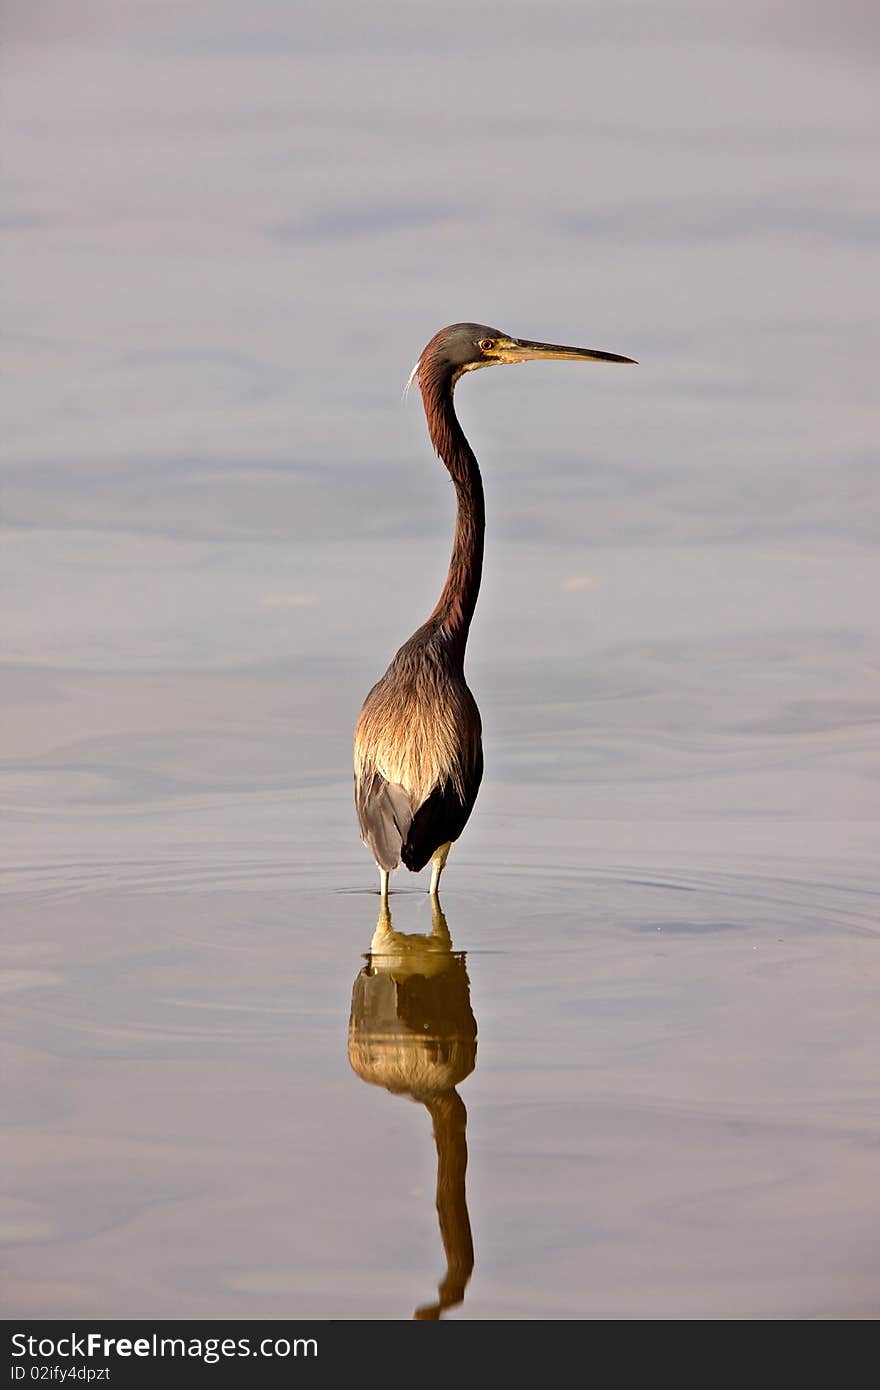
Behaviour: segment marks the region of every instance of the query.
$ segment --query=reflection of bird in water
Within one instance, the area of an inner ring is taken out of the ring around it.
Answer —
[[[481,581],[485,519],[483,489],[478,465],[452,406],[455,385],[464,373],[493,365],[547,359],[627,363],[633,360],[605,352],[514,339],[493,328],[463,322],[439,331],[426,346],[412,374],[420,385],[431,443],[451,474],[457,497],[457,514],[452,556],[444,589],[430,617],[398,651],[387,671],[366,697],[354,734],[355,798],[361,833],[380,869],[381,894],[387,896],[389,875],[402,861],[413,873],[432,861],[431,893],[436,893],[451,843],[459,837],[473,809],[483,770],[480,715],[464,676],[465,647]]]
[[[476,1062],[477,1026],[471,1007],[464,954],[453,952],[446,920],[436,897],[432,902],[433,919],[431,935],[407,935],[394,931],[384,900],[365,967],[358,974],[353,988],[348,1045],[351,1067],[365,1081],[424,1104],[432,1119],[438,1161],[436,1203],[447,1266],[437,1303],[416,1310],[416,1319],[438,1319],[444,1310],[461,1302],[475,1262],[465,1188],[467,1162],[466,1109],[455,1088],[473,1071]]]

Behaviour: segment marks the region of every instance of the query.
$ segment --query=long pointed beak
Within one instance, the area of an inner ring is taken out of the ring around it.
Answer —
[[[549,344],[527,340],[519,340],[513,339],[500,350],[499,356],[503,362],[514,362],[541,359],[595,361],[637,365],[634,359],[598,350]]]

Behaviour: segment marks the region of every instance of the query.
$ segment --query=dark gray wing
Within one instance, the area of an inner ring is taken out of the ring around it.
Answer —
[[[378,865],[387,872],[395,869],[400,863],[402,846],[409,832],[413,817],[409,798],[403,787],[388,782],[376,771],[355,783],[355,802],[362,838],[370,849]]]
[[[459,837],[471,813],[476,799],[483,773],[483,755],[480,747],[473,767],[464,776],[464,800],[460,799],[452,785],[448,782],[434,789],[412,818],[399,855],[408,869],[414,872],[421,870],[440,846]]]

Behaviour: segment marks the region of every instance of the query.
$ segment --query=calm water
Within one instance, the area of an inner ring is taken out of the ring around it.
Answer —
[[[7,55],[6,226],[11,255],[2,528],[3,1076],[3,1303],[8,1315],[379,1318],[676,1318],[861,1318],[880,1307],[880,922],[880,622],[876,541],[876,103],[865,53],[875,19],[854,10],[845,29],[807,6],[796,36],[781,7],[650,6],[506,3],[503,12],[380,4],[367,11],[218,1],[210,28],[153,6],[19,6]],[[449,860],[441,917],[432,918],[425,877],[395,876],[390,920],[381,920],[373,865],[359,843],[351,800],[350,733],[363,694],[440,591],[452,524],[452,494],[401,384],[431,331],[460,317],[639,357],[627,373],[562,365],[481,374],[460,387],[460,413],[484,467],[489,519],[487,566],[468,670],[485,722],[487,775],[471,825]]]

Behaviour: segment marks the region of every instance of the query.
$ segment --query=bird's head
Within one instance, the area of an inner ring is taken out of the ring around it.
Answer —
[[[633,359],[598,350],[558,345],[511,337],[492,327],[473,323],[459,323],[440,330],[427,344],[411,374],[408,385],[418,378],[420,385],[425,386],[428,378],[452,387],[463,373],[490,366],[544,359],[623,363],[634,363]]]

